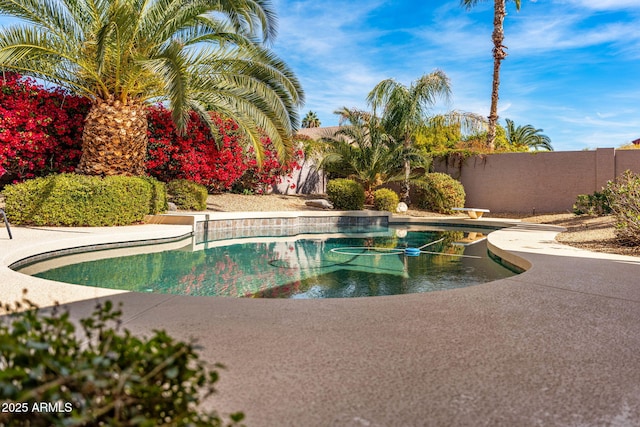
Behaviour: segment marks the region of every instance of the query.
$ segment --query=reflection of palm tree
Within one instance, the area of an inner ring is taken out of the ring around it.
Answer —
[[[493,151],[495,147],[496,128],[498,119],[498,107],[501,61],[507,57],[506,48],[503,44],[504,38],[504,33],[503,22],[506,15],[506,1],[512,1],[515,3],[517,10],[520,10],[521,0],[494,0],[494,28],[492,38],[494,46],[493,51],[494,62],[493,77],[490,112],[489,117],[489,125],[487,135],[487,144],[489,151]],[[485,0],[461,0],[462,5],[468,9]]]
[[[506,135],[507,139],[512,146],[521,146],[536,150],[540,149],[549,151],[553,151],[550,138],[547,136],[540,133],[544,131],[541,129],[535,129],[532,125],[518,126],[516,127],[513,121],[509,119],[506,119]]]
[[[82,156],[77,170],[82,173],[96,175],[142,175],[145,170],[147,135],[146,105],[166,101],[171,104],[173,120],[183,131],[192,110],[213,129],[213,122],[207,110],[209,106],[234,120],[261,154],[261,131],[265,131],[283,156],[292,149],[291,129],[296,127],[298,120],[297,110],[302,100],[302,89],[292,71],[279,59],[261,45],[257,38],[267,40],[275,35],[275,16],[267,1],[152,0],[141,2],[132,0],[108,1],[74,0],[16,0],[0,2],[0,13],[21,18],[24,23],[5,28],[0,35],[0,68],[49,81],[91,100],[92,105],[86,118],[82,140]]]
[[[372,107],[374,116],[381,111],[381,124],[385,131],[403,146],[403,160],[404,178],[401,198],[405,203],[409,203],[409,195],[411,168],[410,152],[419,130],[427,125],[428,118],[427,111],[433,106],[438,96],[447,98],[450,94],[450,81],[444,72],[438,70],[429,74],[425,74],[408,87],[392,79],[384,80],[377,84],[369,94],[367,100]]]
[[[315,112],[311,111],[309,111],[303,119],[302,122],[302,127],[305,128],[313,128],[320,127],[321,123]]]

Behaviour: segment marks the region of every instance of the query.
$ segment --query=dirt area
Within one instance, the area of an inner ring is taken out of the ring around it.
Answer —
[[[600,217],[576,216],[570,212],[554,214],[530,216],[512,215],[488,215],[495,217],[505,217],[518,218],[524,221],[534,223],[543,223],[565,227],[567,231],[559,234],[556,238],[559,242],[573,246],[594,251],[636,256],[640,256],[640,247],[621,246],[615,239],[615,220],[612,216]],[[322,210],[304,205],[306,200],[322,197],[315,195],[266,195],[262,196],[231,194],[226,193],[217,195],[210,195],[208,199],[208,209],[214,211],[281,211],[304,210]],[[440,214],[410,209],[407,214],[413,216],[443,216]]]
[[[612,216],[594,217],[588,216],[577,216],[571,213],[562,213],[564,214],[546,215],[541,215],[533,217],[520,218],[524,221],[535,223],[543,223],[565,227],[568,230],[556,236],[556,240],[564,244],[594,251],[635,256],[640,256],[640,247],[625,246],[617,242],[615,235],[615,218]]]

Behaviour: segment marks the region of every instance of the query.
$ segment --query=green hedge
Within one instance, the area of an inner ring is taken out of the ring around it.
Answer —
[[[151,189],[152,193],[149,205],[149,214],[157,214],[161,213],[166,212],[168,208],[167,191],[166,185],[162,182],[154,178],[150,177],[141,177],[151,185]]]
[[[428,173],[418,182],[414,185],[415,191],[414,202],[418,208],[440,213],[452,213],[452,207],[464,207],[466,195],[463,187],[461,183],[445,173]]]
[[[169,182],[167,186],[167,190],[173,203],[175,204],[178,209],[202,211],[206,210],[207,206],[207,199],[208,195],[207,188],[203,185],[188,180],[180,179]]]
[[[399,201],[399,197],[397,193],[390,189],[382,188],[384,189],[379,189],[374,192],[374,208],[381,211],[396,212]]]
[[[333,204],[335,209],[344,210],[361,210],[364,208],[365,194],[363,187],[357,182],[353,180],[340,178],[329,181],[327,185],[327,192],[329,199]]]
[[[141,222],[147,214],[162,212],[166,204],[166,195],[164,185],[150,178],[115,176],[105,177],[87,176],[72,174],[60,174],[39,178],[8,186],[4,190],[7,215],[12,223],[18,225],[59,226],[103,226],[126,225]]]

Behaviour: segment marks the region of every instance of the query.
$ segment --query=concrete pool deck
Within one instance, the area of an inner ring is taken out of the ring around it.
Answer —
[[[640,425],[640,258],[594,253],[561,245],[554,240],[558,227],[512,222],[510,227],[489,234],[488,245],[497,255],[510,262],[531,267],[523,274],[473,287],[438,292],[387,297],[315,300],[263,300],[140,294],[81,287],[34,278],[11,271],[7,266],[32,254],[74,246],[143,239],[177,237],[191,231],[188,225],[150,225],[101,229],[42,229],[13,227],[13,240],[0,228],[0,300],[7,302],[20,297],[22,288],[29,288],[29,298],[45,306],[55,300],[65,303],[74,318],[86,316],[99,298],[124,302],[124,326],[137,334],[160,328],[181,339],[197,338],[204,359],[225,364],[218,391],[207,404],[224,413],[244,411],[249,426],[550,426]],[[474,224],[498,220],[458,220]]]

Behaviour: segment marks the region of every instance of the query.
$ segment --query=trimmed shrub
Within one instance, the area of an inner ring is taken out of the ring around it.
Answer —
[[[626,171],[623,175],[618,178],[615,182],[609,182],[607,188],[610,206],[612,211],[616,218],[616,234],[617,238],[621,243],[635,246],[640,245],[640,175],[634,174],[630,171]]]
[[[151,185],[151,190],[152,192],[149,207],[149,214],[157,214],[161,213],[166,212],[168,208],[167,193],[166,184],[163,183],[152,177],[140,177]]]
[[[333,204],[335,209],[344,210],[361,210],[364,208],[365,194],[363,187],[357,182],[353,180],[340,178],[329,181],[327,185],[327,192],[329,199]]]
[[[12,223],[19,225],[58,226],[104,226],[127,225],[143,221],[145,216],[151,212],[151,206],[157,207],[162,196],[154,193],[163,191],[160,187],[151,184],[148,179],[137,177],[113,176],[103,178],[99,177],[70,174],[61,174],[38,178],[4,188],[6,211]]]
[[[461,183],[445,173],[427,173],[420,181],[415,184],[415,195],[414,202],[418,208],[440,213],[444,213],[448,214],[453,212],[451,208],[456,207],[464,207],[466,195]]]
[[[203,211],[207,209],[207,198],[208,194],[207,189],[204,185],[196,183],[192,181],[181,179],[180,179],[169,182],[167,186],[167,190],[170,196],[171,201],[177,205],[177,209]]]
[[[611,207],[609,203],[610,191],[606,189],[604,189],[598,193],[597,191],[590,195],[588,194],[582,194],[577,196],[576,202],[573,206],[573,213],[576,215],[583,215],[602,216],[611,214]]]
[[[381,211],[396,212],[397,206],[399,202],[399,197],[397,193],[389,189],[383,188],[375,191],[373,195],[374,199],[374,208]]]
[[[216,364],[212,370],[198,357],[195,344],[177,341],[164,331],[155,330],[150,337],[138,337],[126,330],[120,330],[122,311],[115,309],[110,301],[97,305],[91,316],[78,320],[82,333],[76,332],[76,323],[70,320],[69,312],[55,308],[42,312],[26,299],[14,306],[6,305],[1,307],[12,315],[0,317],[0,388],[5,402],[12,402],[14,410],[0,412],[0,426],[78,426],[82,425],[129,426],[208,426],[237,425],[245,416],[241,413],[231,414],[229,425],[214,411],[199,411],[198,405],[214,393],[222,365]],[[56,410],[39,410],[41,403],[56,405]]]

